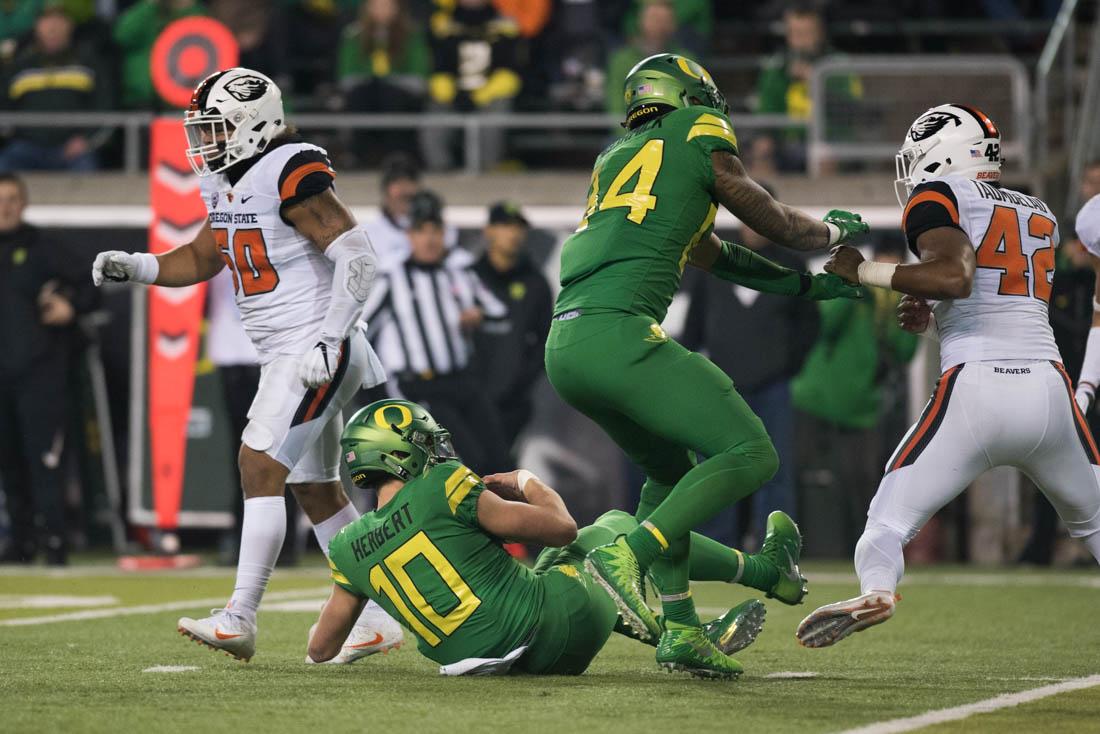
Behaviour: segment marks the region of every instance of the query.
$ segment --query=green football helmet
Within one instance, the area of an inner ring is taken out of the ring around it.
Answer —
[[[674,109],[697,105],[709,107],[728,115],[728,104],[708,72],[696,62],[682,55],[664,53],[651,56],[638,63],[628,74],[624,83],[624,91],[627,113],[623,126],[629,129],[638,119],[664,109],[661,105]]]
[[[421,405],[405,400],[387,399],[374,402],[359,410],[346,424],[340,440],[343,457],[353,483],[358,487],[366,488],[387,476],[407,481],[415,478],[437,463],[456,457],[449,434]]]

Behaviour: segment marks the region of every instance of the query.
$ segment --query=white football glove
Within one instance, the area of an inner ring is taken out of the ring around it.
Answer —
[[[315,389],[329,382],[333,379],[339,361],[340,351],[340,341],[322,337],[322,339],[302,357],[299,367],[299,378],[306,388]]]
[[[1087,383],[1079,383],[1075,393],[1075,400],[1082,414],[1087,416],[1095,396],[1093,386]]]
[[[116,282],[123,282],[130,281],[147,284],[154,282],[159,271],[159,263],[154,255],[146,253],[128,253],[120,251],[106,251],[98,254],[95,259],[92,270],[93,283],[97,286],[101,286],[105,281]]]

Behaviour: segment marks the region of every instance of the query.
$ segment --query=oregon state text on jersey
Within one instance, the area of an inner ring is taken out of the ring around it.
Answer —
[[[271,146],[265,153],[238,164],[223,173],[201,178],[201,191],[218,247],[231,273],[243,325],[258,351],[261,363],[267,363],[279,355],[299,355],[313,345],[329,304],[333,265],[316,246],[283,218],[283,208],[331,187],[335,175],[323,148],[293,140]]]
[[[977,267],[970,297],[938,302],[933,307],[940,335],[942,371],[964,362],[1021,359],[1061,360],[1049,321],[1048,308],[1059,235],[1057,219],[1042,200],[961,176],[953,175],[920,184],[913,189],[903,215],[903,227],[911,250],[919,257],[915,242],[920,234],[938,227],[952,227],[962,230],[975,248]]]

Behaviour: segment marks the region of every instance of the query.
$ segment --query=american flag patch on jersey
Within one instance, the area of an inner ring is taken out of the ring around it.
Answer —
[[[970,149],[970,158],[980,158],[984,157],[982,152],[976,149]]]

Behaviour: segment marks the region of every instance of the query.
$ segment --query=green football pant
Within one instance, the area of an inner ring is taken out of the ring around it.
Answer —
[[[545,598],[534,636],[527,651],[516,664],[517,670],[537,674],[578,675],[584,672],[610,636],[616,623],[618,615],[614,602],[590,576],[569,565],[561,565],[552,568],[539,576],[545,588]]]
[[[597,422],[647,475],[637,519],[649,521],[654,540],[649,557],[638,557],[646,569],[663,549],[664,561],[653,564],[653,573],[666,593],[687,592],[690,530],[763,485],[778,469],[778,457],[761,421],[736,392],[729,377],[710,361],[670,339],[651,318],[620,312],[588,313],[565,321],[553,321],[547,341],[545,357],[548,378],[562,399]],[[696,454],[707,458],[696,466],[691,457]]]

